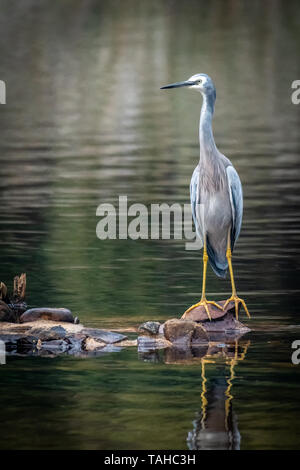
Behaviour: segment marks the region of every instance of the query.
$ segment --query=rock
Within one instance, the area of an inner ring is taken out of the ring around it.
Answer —
[[[16,320],[16,315],[15,313],[4,301],[0,300],[0,321],[3,322],[15,322]]]
[[[42,341],[47,341],[64,339],[65,338],[67,333],[65,329],[60,326],[56,326],[49,329],[39,329],[41,328],[31,330],[31,333],[36,336]]]
[[[194,321],[199,322],[210,321],[204,306],[195,307],[195,308],[188,313],[184,313],[181,319]],[[211,304],[208,304],[208,307],[212,320],[216,320],[225,316],[227,312],[232,311],[235,313],[235,305],[233,301],[232,301],[227,305],[225,310],[220,309]],[[216,302],[223,307],[225,304],[226,300]],[[239,304],[239,310],[241,305]]]
[[[252,331],[244,325],[235,318],[235,312],[229,311],[222,317],[216,320],[210,321],[209,320],[201,323],[203,327],[208,333],[213,332],[226,332],[233,331],[246,333],[244,332]]]
[[[192,341],[197,342],[207,342],[208,340],[207,336],[202,326],[193,321],[178,319],[172,319],[165,322],[164,327],[164,334],[165,338],[173,344],[183,344],[187,345],[192,343]]]
[[[26,311],[21,315],[20,320],[21,323],[28,322],[36,321],[41,319],[46,320],[61,322],[67,322],[74,323],[74,318],[70,310],[63,308],[33,308]]]
[[[192,335],[194,331],[195,326],[195,322],[191,321],[186,321],[178,319],[169,319],[164,324],[164,337],[172,343],[178,341],[186,343],[190,343]]]
[[[204,342],[206,345],[209,339],[206,331],[202,324],[199,324],[195,323],[195,325],[191,340],[191,343],[194,347],[194,345],[203,344]]]
[[[43,356],[49,355],[53,357],[57,354],[65,353],[78,356],[86,357],[92,355],[99,355],[110,352],[121,351],[123,347],[137,346],[137,339],[128,339],[125,335],[114,332],[92,328],[84,328],[82,324],[67,323],[50,321],[43,319],[38,320],[25,323],[14,323],[4,322],[0,323],[0,340],[4,341],[6,346],[6,350],[13,354],[37,354]]]
[[[151,334],[154,335],[158,334],[161,325],[159,322],[155,321],[148,321],[139,326],[138,331],[146,332]]]
[[[105,330],[96,329],[92,328],[82,328],[81,333],[100,342],[103,342],[107,344],[111,344],[119,342],[124,340],[128,338],[124,335]]]
[[[93,351],[97,349],[102,348],[107,344],[102,341],[98,341],[91,337],[88,337],[84,340],[82,345],[84,350],[89,351]]]

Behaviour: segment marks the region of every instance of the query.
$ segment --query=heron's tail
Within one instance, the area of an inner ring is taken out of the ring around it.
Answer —
[[[218,255],[210,244],[208,238],[207,240],[207,252],[209,260],[209,262],[213,270],[218,277],[220,277],[225,278],[227,273],[228,267],[228,263],[226,257],[222,259],[222,256],[218,256]]]

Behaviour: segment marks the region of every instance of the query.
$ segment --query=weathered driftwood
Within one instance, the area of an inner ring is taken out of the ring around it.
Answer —
[[[7,299],[7,289],[6,285],[2,282],[0,282],[0,300],[4,301],[5,303]]]
[[[17,303],[22,302],[25,300],[26,286],[26,273],[23,273],[19,276],[15,276],[14,279],[13,290],[13,294],[12,299],[13,303]]]
[[[15,276],[13,284],[13,291],[11,295],[9,293],[6,284],[2,282],[0,284],[0,321],[18,322],[19,316],[26,310],[27,306],[24,300],[25,299],[26,285],[26,274],[24,273],[19,276]]]
[[[26,274],[24,273],[19,276],[15,276],[13,286],[13,292],[10,296],[6,284],[2,282],[0,284],[0,321],[4,321],[17,322],[20,315],[26,310],[27,306],[25,302],[24,303],[26,288]]]

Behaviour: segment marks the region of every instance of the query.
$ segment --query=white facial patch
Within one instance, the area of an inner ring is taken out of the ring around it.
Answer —
[[[192,76],[187,80],[190,81],[195,81],[199,80],[200,81],[201,79],[201,83],[198,84],[202,86],[206,84],[207,80],[208,79],[204,76],[199,74],[196,74]],[[199,85],[197,84],[195,85],[193,86],[195,86]]]

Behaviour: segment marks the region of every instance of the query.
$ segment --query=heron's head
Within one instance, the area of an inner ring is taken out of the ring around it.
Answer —
[[[161,87],[161,89],[165,89],[182,87],[186,87],[193,90],[197,91],[205,95],[216,95],[215,87],[213,82],[211,78],[206,74],[200,73],[201,74],[196,74],[192,76],[186,81],[178,82]]]

